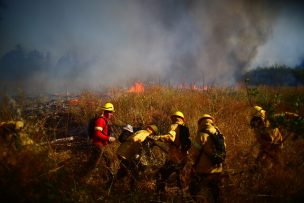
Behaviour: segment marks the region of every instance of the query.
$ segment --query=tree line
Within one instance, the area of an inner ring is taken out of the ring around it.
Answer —
[[[289,67],[285,65],[274,65],[270,67],[259,67],[255,69],[249,71],[244,74],[243,75],[241,79],[244,80],[242,81],[247,80],[249,85],[253,85],[255,86],[259,85],[276,86],[303,86],[304,84],[304,60],[299,66],[293,67]]]

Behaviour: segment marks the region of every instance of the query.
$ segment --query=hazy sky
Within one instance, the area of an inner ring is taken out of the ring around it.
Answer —
[[[231,85],[246,70],[260,66],[269,66],[275,64],[284,64],[292,67],[304,61],[304,23],[303,6],[296,1],[238,0],[59,0],[0,0],[0,77],[2,86],[24,86],[28,88],[37,90],[44,89],[51,91],[58,91],[66,88],[78,90],[85,89],[97,89],[110,85],[125,85],[135,80],[175,84],[187,82],[189,83]]]

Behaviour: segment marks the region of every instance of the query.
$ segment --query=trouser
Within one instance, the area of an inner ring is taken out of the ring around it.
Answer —
[[[256,163],[258,166],[262,166],[267,168],[271,168],[273,164],[280,165],[282,165],[282,161],[280,155],[282,151],[282,150],[280,146],[272,145],[274,146],[270,147],[267,148],[263,146],[260,147],[259,153],[256,159]]]
[[[202,202],[200,196],[198,195],[200,191],[204,188],[209,190],[212,196],[212,198],[214,201],[215,202],[221,202],[220,190],[221,178],[221,173],[196,173],[192,175],[191,178],[189,186],[189,191],[193,199],[198,202]],[[206,196],[204,199],[206,200]]]
[[[140,171],[143,170],[143,167],[139,161],[135,159],[130,160],[126,159],[121,159],[120,166],[116,174],[116,181],[120,181],[127,176],[131,177],[130,178],[130,188],[133,189],[134,189],[136,181],[138,181]]]
[[[112,182],[113,176],[111,165],[112,165],[111,156],[111,154],[107,146],[103,146],[93,145],[91,149],[91,156],[90,156],[88,161],[85,165],[81,171],[81,176],[85,176],[91,171],[96,168],[97,165],[101,162],[102,162],[101,165],[103,166],[102,170],[104,181],[105,179],[107,183],[105,184],[109,184]]]
[[[177,185],[181,191],[182,189],[181,179],[180,175],[181,171],[185,165],[184,163],[174,163],[170,161],[166,161],[163,167],[162,166],[158,172],[156,179],[156,190],[157,194],[161,194],[161,193],[165,192],[165,188],[166,182],[170,175],[175,172],[176,173],[176,177]]]

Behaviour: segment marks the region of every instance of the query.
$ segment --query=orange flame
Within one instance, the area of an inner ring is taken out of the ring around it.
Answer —
[[[144,85],[143,83],[139,81],[140,82],[135,82],[135,84],[128,89],[128,92],[131,93],[140,93],[144,92]]]
[[[80,104],[80,100],[75,98],[76,99],[71,99],[69,100],[69,104],[72,106],[78,106]]]
[[[199,90],[204,91],[208,90],[208,86],[206,85],[201,86],[197,85],[196,86],[195,84],[191,86],[191,89],[194,90]]]

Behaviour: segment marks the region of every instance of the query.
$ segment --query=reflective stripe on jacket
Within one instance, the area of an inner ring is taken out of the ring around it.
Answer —
[[[108,119],[104,117],[101,117],[97,119],[95,123],[95,131],[93,138],[93,144],[99,145],[100,146],[104,146],[108,144],[109,143],[108,126]]]

